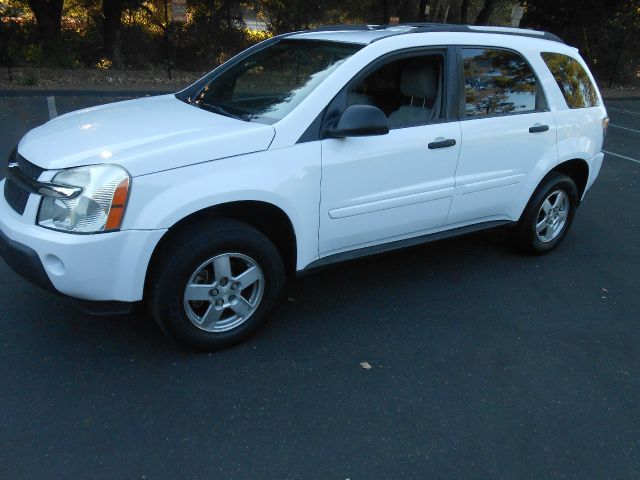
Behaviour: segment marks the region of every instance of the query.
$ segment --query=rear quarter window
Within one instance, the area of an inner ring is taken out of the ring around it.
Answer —
[[[563,54],[547,52],[542,52],[541,55],[544,61],[551,72],[564,97],[569,108],[573,109],[594,107],[599,105],[597,91],[584,68],[577,60],[569,56]]]

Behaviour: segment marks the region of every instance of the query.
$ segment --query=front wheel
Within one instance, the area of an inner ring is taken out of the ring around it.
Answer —
[[[578,203],[578,192],[574,181],[570,177],[553,171],[541,184],[533,195],[513,232],[516,246],[527,253],[539,254],[548,252],[560,244],[566,235],[572,223]]]
[[[207,351],[223,348],[242,341],[264,324],[283,291],[285,278],[283,262],[276,248],[268,238],[258,231],[245,223],[226,219],[218,219],[208,223],[200,223],[177,233],[159,254],[153,273],[148,296],[151,312],[163,332],[176,341],[189,347]]]

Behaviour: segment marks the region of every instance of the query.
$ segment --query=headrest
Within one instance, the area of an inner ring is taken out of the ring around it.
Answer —
[[[439,71],[438,63],[413,63],[408,65],[402,70],[401,79],[401,93],[405,96],[422,98],[428,100],[432,100],[436,97],[439,86]]]

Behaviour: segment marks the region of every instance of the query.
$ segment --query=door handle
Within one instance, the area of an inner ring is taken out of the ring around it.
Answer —
[[[529,132],[532,133],[537,133],[544,132],[549,130],[549,126],[547,125],[543,125],[538,123],[533,126],[529,128]]]
[[[428,148],[431,149],[446,148],[451,147],[456,145],[456,140],[454,139],[435,139],[437,140],[428,144]]]

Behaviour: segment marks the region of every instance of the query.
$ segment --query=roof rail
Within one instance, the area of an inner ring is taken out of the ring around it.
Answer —
[[[508,27],[490,26],[480,26],[456,24],[432,23],[403,23],[399,24],[374,25],[358,24],[345,24],[323,25],[312,30],[309,32],[350,31],[376,31],[390,29],[396,27],[412,28],[407,31],[395,31],[388,36],[410,33],[443,32],[470,33],[488,33],[521,36],[543,39],[561,43],[565,43],[562,39],[552,33],[541,31]],[[381,38],[375,40],[381,40]]]
[[[416,28],[407,33],[443,32],[450,32],[483,33],[502,34],[507,35],[522,36],[534,38],[538,38],[561,43],[565,43],[561,38],[549,32],[526,29],[508,27],[488,26],[476,26],[452,24],[433,24],[435,23],[423,24],[415,23],[413,24],[405,24],[408,26],[414,26]]]
[[[378,29],[379,25],[372,25],[372,26],[361,24],[332,24],[330,25],[322,25],[316,28],[309,30],[311,32],[336,31],[358,31],[373,30]]]

